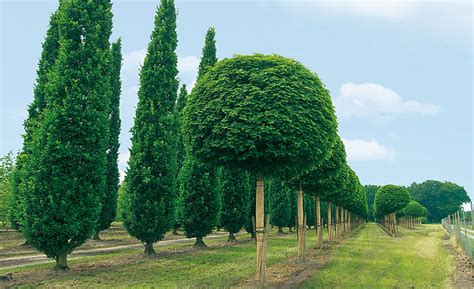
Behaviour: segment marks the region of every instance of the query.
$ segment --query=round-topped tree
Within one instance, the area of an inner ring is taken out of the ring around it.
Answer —
[[[322,245],[321,207],[321,200],[327,201],[331,203],[336,201],[346,192],[341,189],[345,186],[347,170],[346,165],[346,154],[343,142],[340,138],[336,136],[330,156],[318,166],[307,172],[303,175],[300,178],[305,192],[315,197],[315,208],[317,243],[319,249]],[[327,210],[331,210],[331,205],[329,205]]]
[[[184,130],[193,153],[202,161],[217,165],[228,165],[247,170],[257,176],[256,209],[257,244],[257,278],[259,282],[265,281],[264,253],[263,249],[264,239],[263,210],[264,196],[263,187],[264,177],[285,175],[298,176],[320,163],[327,157],[336,132],[336,120],[332,103],[328,92],[317,76],[298,62],[276,55],[263,55],[258,54],[250,56],[238,56],[220,61],[207,72],[198,82],[190,95],[185,109]]]
[[[410,196],[408,190],[403,187],[392,185],[388,185],[381,187],[377,190],[374,203],[375,212],[376,216],[384,218],[384,225],[389,227],[390,232],[395,235],[396,233],[396,224],[395,213],[403,208],[407,205],[410,200]]]
[[[414,228],[416,218],[425,217],[426,217],[428,212],[427,209],[416,201],[415,200],[411,200],[406,206],[406,207],[401,210],[402,214],[405,218],[408,218],[408,223],[407,225],[412,228]]]

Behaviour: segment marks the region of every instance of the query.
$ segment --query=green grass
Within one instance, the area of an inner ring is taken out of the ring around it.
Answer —
[[[242,282],[252,277],[255,273],[255,243],[251,241],[231,246],[221,247],[182,253],[162,254],[155,257],[145,257],[142,253],[143,249],[127,250],[69,261],[71,269],[69,272],[60,273],[52,272],[53,263],[32,265],[8,270],[0,270],[0,275],[11,272],[20,280],[13,285],[43,287],[89,287],[148,288],[155,286],[162,288],[170,288],[197,287],[206,288],[225,287]],[[277,236],[273,230],[268,244],[267,261],[267,267],[296,256],[296,237],[294,233],[281,236]],[[190,248],[193,244],[179,244],[159,247],[157,252],[168,252],[181,249]],[[205,241],[209,245],[219,243],[225,243],[226,237],[223,237]],[[314,245],[314,232],[308,232],[308,246]],[[244,240],[248,238],[247,233],[244,238],[243,234],[237,239]]]
[[[416,288],[446,288],[451,266],[451,258],[444,248],[442,239],[443,233],[441,225],[429,225],[417,226],[417,230],[399,229],[402,236],[395,238],[390,237],[374,223],[369,223],[357,236],[335,250],[333,257],[325,268],[315,271],[311,277],[303,283],[303,288],[406,288],[413,284]]]

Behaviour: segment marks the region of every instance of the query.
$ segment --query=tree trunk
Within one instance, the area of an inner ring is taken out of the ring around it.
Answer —
[[[331,210],[331,206],[332,206],[331,202],[328,202],[327,212],[328,224],[328,239],[331,243],[333,240],[332,221]]]
[[[233,232],[229,232],[228,241],[229,242],[236,242],[237,240],[234,233]]]
[[[338,239],[340,237],[341,233],[341,226],[340,221],[341,223],[339,216],[340,218],[340,210],[342,214],[342,211],[338,206],[336,206],[335,211],[335,238]]]
[[[178,228],[177,227],[173,227],[173,229],[172,234],[175,235],[179,235],[178,230]]]
[[[297,205],[298,217],[297,221],[298,223],[298,234],[297,238],[298,246],[297,245],[298,253],[298,257],[300,260],[304,260],[304,254],[305,240],[304,235],[305,229],[304,222],[303,195],[302,186],[300,182],[300,186],[298,192],[298,201]]]
[[[92,238],[92,240],[99,241],[101,240],[99,234],[99,232],[95,232]]]
[[[320,196],[317,196],[316,199],[316,226],[317,244],[317,248],[322,248],[322,232],[321,219],[320,200]]]
[[[155,255],[156,253],[154,249],[153,244],[152,242],[145,242],[145,249],[144,253],[147,255]]]
[[[56,270],[67,270],[69,269],[67,261],[67,254],[66,252],[62,252],[64,253],[60,253],[57,257],[56,255],[56,264],[54,268]]]
[[[278,226],[278,232],[276,233],[280,234],[284,234],[283,229],[281,226]]]
[[[256,191],[256,237],[257,245],[256,243],[257,263],[257,269],[256,280],[259,286],[263,287],[266,281],[265,251],[264,244],[265,239],[264,216],[264,178],[261,174],[257,176]]]
[[[199,248],[207,247],[208,246],[204,243],[203,238],[203,236],[197,236],[196,239],[196,243],[195,241],[194,247]]]

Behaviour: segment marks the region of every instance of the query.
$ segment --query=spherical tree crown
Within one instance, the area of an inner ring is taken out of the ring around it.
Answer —
[[[425,207],[424,207],[416,201],[412,200],[411,200],[403,210],[403,215],[416,218],[421,217],[426,217],[427,213],[427,211]]]
[[[189,97],[185,110],[184,130],[194,154],[203,161],[219,164],[231,164],[255,173],[266,175],[278,175],[284,173],[290,175],[297,175],[320,163],[327,157],[336,134],[337,125],[333,106],[328,92],[317,76],[298,62],[276,55],[258,55],[238,56],[218,62],[199,80]]]
[[[392,185],[386,185],[378,189],[376,193],[374,206],[375,206],[376,213],[379,217],[387,214],[396,212],[402,209],[407,205],[410,200],[410,196],[408,190],[403,187]]]

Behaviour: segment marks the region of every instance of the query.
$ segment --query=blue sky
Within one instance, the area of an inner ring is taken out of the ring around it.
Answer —
[[[206,30],[211,26],[216,27],[217,51],[220,59],[237,54],[274,53],[299,60],[318,75],[331,92],[338,116],[340,133],[344,140],[350,163],[364,184],[385,184],[390,183],[406,185],[428,179],[449,180],[464,186],[472,197],[473,165],[472,40],[472,4],[468,1],[452,3],[442,2],[382,1],[376,3],[355,1],[340,2],[318,1],[177,1],[178,17],[178,48],[180,81],[192,86],[194,81]],[[36,69],[50,15],[57,7],[56,1],[1,1],[1,84],[1,135],[0,154],[21,150],[22,123],[26,115],[26,107],[31,101]],[[158,1],[115,1],[113,6],[114,18],[113,40],[122,37],[124,58],[121,107],[122,127],[119,168],[125,170],[135,107],[137,99],[138,73],[153,26],[154,15]]]

